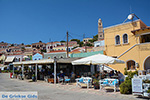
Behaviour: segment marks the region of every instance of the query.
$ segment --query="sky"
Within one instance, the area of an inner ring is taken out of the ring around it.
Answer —
[[[98,19],[101,18],[103,23],[103,28],[118,24],[123,23],[127,17],[130,13],[134,13],[148,26],[150,26],[150,0],[0,0],[0,42],[3,41],[9,43],[15,43],[22,44],[20,43],[29,44],[35,43],[41,41],[46,43],[52,41],[58,41],[65,40],[66,42],[66,32],[68,31],[69,35],[69,39],[78,39],[82,40],[84,36],[87,38],[91,38],[98,33]]]

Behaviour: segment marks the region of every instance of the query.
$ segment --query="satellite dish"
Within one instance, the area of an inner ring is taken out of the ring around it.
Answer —
[[[133,16],[135,15],[131,14],[129,16],[128,14],[128,19],[131,20],[135,17]]]

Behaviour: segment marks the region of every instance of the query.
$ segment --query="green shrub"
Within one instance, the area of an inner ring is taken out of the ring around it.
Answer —
[[[131,80],[126,78],[126,80],[119,86],[120,88],[120,93],[123,94],[131,94],[132,92],[132,85]]]
[[[138,75],[138,71],[133,71],[135,72],[129,71],[131,72],[127,72],[128,77],[126,77],[125,81],[119,86],[120,88],[120,93],[123,94],[131,94],[132,92],[132,81],[131,80],[135,74]],[[126,70],[126,69],[125,68],[125,70]]]
[[[12,73],[14,71],[12,70],[8,71]]]
[[[150,89],[148,89],[147,93],[150,93]]]
[[[127,75],[128,74],[127,69],[128,68],[124,68],[125,72],[124,70],[124,75]]]

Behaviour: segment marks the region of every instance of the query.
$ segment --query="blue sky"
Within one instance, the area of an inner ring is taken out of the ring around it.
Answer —
[[[99,18],[101,18],[103,23],[103,26],[106,27],[122,23],[127,17],[130,13],[130,7],[132,8],[132,12],[136,14],[146,25],[150,26],[150,8],[149,3],[150,5],[150,0],[0,0],[0,41],[2,41],[10,43],[22,43],[29,44],[37,42],[40,40],[46,43],[50,41],[49,40],[53,41],[57,41],[66,40],[66,32],[68,31],[70,35],[69,39],[76,38],[82,40],[83,38],[83,34],[85,34],[85,37],[92,37],[97,34],[98,29],[97,28],[97,23]]]

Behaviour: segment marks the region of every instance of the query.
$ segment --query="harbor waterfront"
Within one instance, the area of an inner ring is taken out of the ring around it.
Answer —
[[[0,73],[0,89],[1,91],[14,92],[32,92],[37,91],[38,95],[38,100],[142,100],[143,98],[136,97],[132,95],[126,95],[120,94],[120,92],[119,91],[115,92],[112,92],[111,88],[109,92],[105,92],[105,90],[101,91],[97,90],[95,90],[92,88],[87,89],[85,88],[81,88],[83,89],[78,88],[74,85],[72,84],[68,84],[64,85],[58,84],[54,85],[54,84],[43,82],[45,81],[30,82],[29,80],[25,80],[11,79],[9,78],[9,74],[7,73]]]
[[[0,35],[0,100],[144,100],[150,100],[150,17],[149,19],[150,13],[148,13],[150,9],[150,0],[111,0],[107,1],[103,0],[31,0],[0,0]]]

